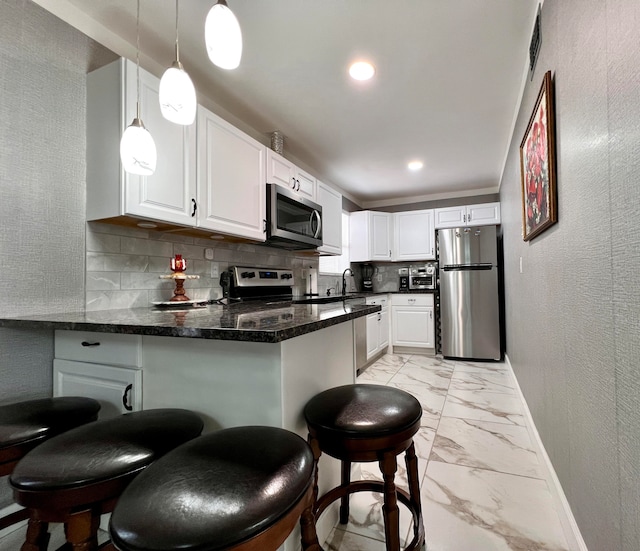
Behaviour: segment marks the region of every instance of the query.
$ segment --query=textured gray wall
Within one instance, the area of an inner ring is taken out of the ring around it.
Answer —
[[[85,205],[85,75],[89,67],[113,55],[44,10],[25,0],[0,0],[0,122],[0,264],[3,273],[1,308],[2,316],[70,310],[84,309]],[[0,328],[0,402],[48,396],[52,393],[53,336],[51,332],[25,332]],[[3,482],[0,486],[0,506],[9,503],[8,492]]]
[[[640,5],[636,0],[546,0],[542,10],[542,45],[533,80],[527,82],[501,186],[505,263],[507,326],[507,351],[541,436],[590,551],[640,550],[640,239],[638,220],[640,212]],[[555,76],[558,177],[558,224],[528,243],[522,242],[519,146],[546,70],[551,70]],[[523,257],[523,274],[519,274],[519,257]]]

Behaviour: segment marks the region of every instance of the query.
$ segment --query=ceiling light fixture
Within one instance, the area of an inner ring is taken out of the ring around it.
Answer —
[[[208,55],[211,61],[217,66],[224,69],[234,69],[239,66],[242,54],[242,33],[237,19],[228,6],[226,0],[219,0],[208,13],[205,23],[205,41]]]
[[[375,70],[374,66],[370,63],[365,61],[360,61],[352,64],[349,69],[349,74],[353,79],[362,81],[371,79],[375,75]]]
[[[196,92],[192,81],[180,62],[179,55],[178,12],[178,0],[175,3],[176,11],[176,35],[175,45],[176,59],[171,66],[166,70],[161,79],[159,87],[159,99],[161,111],[164,118],[177,124],[188,125],[194,123],[197,106]]]
[[[408,169],[412,171],[417,171],[423,168],[423,162],[421,161],[415,160],[417,161],[412,161],[408,163]]]
[[[137,86],[136,114],[130,126],[126,128],[122,136],[120,144],[120,155],[122,164],[125,171],[129,173],[147,176],[152,175],[156,169],[157,155],[156,147],[152,137],[145,127],[140,116],[140,99],[139,34],[140,0],[137,0],[136,40]]]

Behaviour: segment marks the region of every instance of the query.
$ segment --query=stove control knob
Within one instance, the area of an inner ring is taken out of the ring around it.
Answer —
[[[281,279],[290,279],[292,278],[292,274],[290,273],[284,273],[280,275]]]
[[[255,272],[242,272],[241,275],[242,278],[247,278],[249,279],[255,277]]]

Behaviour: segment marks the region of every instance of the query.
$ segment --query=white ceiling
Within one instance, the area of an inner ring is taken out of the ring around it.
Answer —
[[[235,123],[239,121],[268,144],[267,134],[278,128],[285,136],[285,153],[323,179],[336,185],[364,207],[403,202],[497,192],[526,71],[528,44],[539,0],[227,0],[242,26],[244,49],[240,68],[230,72],[211,65],[204,48],[204,20],[215,0],[180,0],[180,59],[195,82],[200,101]],[[135,0],[34,0],[120,55],[135,59],[136,7]],[[174,59],[175,0],[141,0],[140,39],[143,66],[159,75]],[[348,64],[359,57],[372,60],[378,72],[372,81],[359,83],[347,77]],[[418,173],[410,173],[405,166],[411,159],[422,159],[425,167]]]

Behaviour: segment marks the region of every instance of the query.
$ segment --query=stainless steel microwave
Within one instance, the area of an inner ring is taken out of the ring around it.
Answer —
[[[267,184],[267,244],[291,250],[313,249],[322,245],[322,207],[314,202],[302,197],[290,190],[276,184]]]

